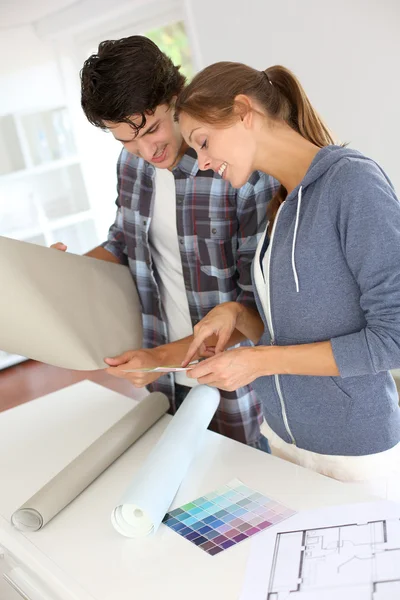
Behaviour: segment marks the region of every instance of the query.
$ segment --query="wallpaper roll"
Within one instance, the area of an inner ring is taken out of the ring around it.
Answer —
[[[203,440],[207,428],[218,406],[220,398],[218,390],[204,385],[199,385],[191,390],[157,444],[134,477],[131,484],[126,491],[122,499],[112,512],[111,519],[114,527],[118,532],[127,537],[137,538],[146,536],[156,532],[171,504],[183,480],[191,462]]]
[[[156,392],[149,395],[124,416],[86,449],[17,510],[12,515],[11,522],[18,529],[22,531],[38,531],[72,501],[118,458],[142,435],[158,420],[166,413],[169,407],[168,398],[160,392]]]
[[[80,256],[0,236],[0,263],[1,283],[0,306],[0,350],[20,355],[56,366],[78,370],[92,370],[106,368],[104,358],[118,355],[127,350],[140,348],[142,344],[142,312],[136,288],[128,267],[84,256]]]

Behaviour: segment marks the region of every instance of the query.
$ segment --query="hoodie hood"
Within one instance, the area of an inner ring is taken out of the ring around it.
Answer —
[[[382,169],[371,159],[365,156],[360,152],[350,148],[334,145],[322,147],[314,158],[305,176],[298,186],[288,195],[287,200],[290,201],[294,200],[298,197],[299,189],[302,188],[303,197],[305,192],[305,188],[323,176],[331,167],[344,158],[352,158],[360,160],[364,160],[375,164],[384,175],[391,186],[393,186]]]
[[[292,242],[292,253],[291,260],[293,277],[295,282],[297,294],[300,291],[299,278],[296,266],[296,242],[301,211],[302,200],[307,190],[307,187],[325,175],[330,168],[344,158],[356,159],[370,162],[377,166],[391,187],[393,186],[384,171],[372,160],[356,150],[345,147],[335,145],[331,145],[322,148],[315,156],[305,176],[302,181],[287,197],[286,202],[292,202],[297,199],[296,217]]]

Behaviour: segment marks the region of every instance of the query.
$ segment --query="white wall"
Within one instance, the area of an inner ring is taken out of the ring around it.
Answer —
[[[222,60],[241,61],[261,70],[275,64],[281,64],[293,70],[300,80],[314,105],[338,137],[376,160],[386,169],[396,188],[400,193],[400,169],[398,145],[400,137],[399,105],[400,101],[400,3],[396,0],[337,0],[330,2],[319,0],[232,0],[186,0],[191,29],[195,34],[203,66]]]
[[[40,40],[30,25],[6,30],[0,30],[0,115],[27,110],[34,110],[53,105],[63,104],[63,90],[62,81],[58,69],[55,54],[51,44]]]

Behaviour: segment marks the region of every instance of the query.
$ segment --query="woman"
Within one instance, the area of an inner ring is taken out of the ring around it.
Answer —
[[[260,72],[242,64],[224,62],[210,66],[198,74],[177,100],[177,113],[184,138],[197,151],[200,168],[216,170],[235,187],[243,185],[252,171],[261,170],[276,178],[282,184],[269,206],[269,225],[259,244],[253,265],[253,278],[259,314],[235,302],[220,305],[196,326],[194,340],[185,359],[185,365],[211,334],[219,336],[215,356],[202,362],[191,371],[191,376],[206,384],[229,390],[251,383],[262,401],[266,423],[265,430],[274,454],[338,479],[348,482],[400,475],[400,413],[396,388],[389,369],[400,368],[400,206],[390,181],[377,164],[357,151],[334,145],[331,135],[314,110],[300,84],[291,72],[279,65]],[[222,352],[235,328],[257,345]]]

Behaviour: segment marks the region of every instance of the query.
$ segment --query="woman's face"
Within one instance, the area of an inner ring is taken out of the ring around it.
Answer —
[[[179,120],[181,132],[187,144],[196,150],[200,169],[205,170],[211,169],[230,182],[233,187],[238,188],[245,184],[253,171],[253,163],[255,151],[255,141],[251,129],[246,121],[246,116],[243,120],[238,117],[234,124],[224,128],[211,125],[198,121],[185,113],[181,113]]]

